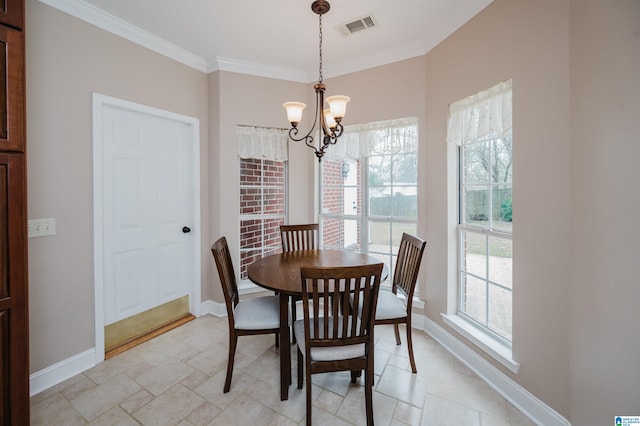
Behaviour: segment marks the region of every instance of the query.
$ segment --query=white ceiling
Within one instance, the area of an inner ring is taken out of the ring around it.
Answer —
[[[318,17],[311,9],[312,0],[278,0],[269,2],[255,0],[39,0],[49,5],[205,72],[228,70],[305,82],[316,81],[318,76]],[[488,5],[491,0],[331,0],[331,10],[323,16],[323,77],[336,76],[425,54]],[[343,37],[336,27],[372,14],[377,24],[374,28]]]

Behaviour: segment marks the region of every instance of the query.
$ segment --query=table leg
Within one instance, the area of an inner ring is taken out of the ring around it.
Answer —
[[[288,391],[291,380],[291,357],[290,338],[289,315],[288,296],[281,292],[279,294],[280,320],[280,356],[281,388],[281,400],[288,400]]]

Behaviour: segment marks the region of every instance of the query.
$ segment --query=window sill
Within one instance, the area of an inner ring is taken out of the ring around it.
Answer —
[[[423,310],[425,306],[425,302],[418,297],[418,296],[414,295],[412,305],[413,308],[417,308],[418,309]],[[397,297],[401,299],[406,306],[406,298],[403,294],[398,294]],[[383,288],[381,287],[379,291],[382,292],[384,291],[391,292],[391,288],[387,287]]]
[[[413,300],[412,307],[415,308],[422,310],[424,310],[425,306],[425,302],[422,300],[417,297],[419,296],[414,296]]]
[[[238,291],[239,295],[243,295],[262,292],[268,291],[270,291],[266,289],[258,286],[249,280],[243,280],[238,283]]]
[[[441,314],[444,323],[473,343],[511,371],[517,374],[519,369],[520,364],[512,358],[512,349],[488,335],[484,333],[478,328],[470,323],[459,315],[453,315]]]

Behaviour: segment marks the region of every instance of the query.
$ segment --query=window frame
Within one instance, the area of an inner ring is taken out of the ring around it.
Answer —
[[[505,284],[491,280],[490,256],[490,238],[496,238],[509,241],[512,246],[513,239],[512,230],[496,229],[495,225],[493,196],[495,187],[509,187],[512,198],[513,188],[512,177],[506,182],[495,182],[492,176],[494,153],[498,141],[509,139],[494,134],[487,137],[470,141],[465,141],[458,148],[458,220],[457,233],[458,255],[458,274],[457,313],[496,340],[510,348],[512,344],[512,333],[510,338],[491,325],[492,305],[491,289],[499,288],[508,291],[511,295],[511,313],[512,306],[513,283],[510,288]],[[467,182],[466,151],[467,146],[485,144],[485,154],[488,159],[486,182]],[[466,232],[481,236],[484,240],[484,276],[477,275],[465,268],[465,240]],[[488,208],[487,215],[488,223],[485,225],[478,221],[467,220],[466,197],[468,187],[475,187],[484,188],[488,195]],[[483,282],[485,288],[484,295],[484,317],[482,321],[470,314],[466,308],[467,282],[467,276]],[[513,315],[511,314],[509,329],[512,330]],[[512,165],[510,165],[509,175],[512,176]],[[512,140],[508,142],[512,145]]]
[[[518,373],[520,365],[513,357],[513,328],[511,327],[512,337],[510,341],[480,324],[472,318],[460,312],[463,301],[462,281],[464,248],[462,238],[465,232],[476,233],[485,239],[484,258],[486,279],[491,278],[485,267],[489,261],[490,247],[486,245],[487,239],[506,237],[510,243],[509,247],[511,260],[511,279],[505,282],[513,288],[513,226],[508,226],[511,235],[506,235],[503,229],[475,226],[471,223],[463,223],[465,212],[463,208],[462,198],[465,194],[462,186],[463,178],[461,147],[463,141],[468,139],[481,141],[487,138],[501,139],[506,138],[512,143],[512,80],[509,80],[450,104],[447,125],[447,204],[448,208],[447,227],[448,231],[447,266],[448,297],[446,311],[441,314],[443,323],[458,333],[514,373]],[[514,157],[511,149],[508,168],[510,180],[510,199],[513,195],[513,178],[512,169]],[[510,311],[510,321],[513,326],[513,298],[511,298]],[[487,182],[491,181],[491,168],[487,169]],[[481,201],[479,212],[486,210],[482,203],[488,201]],[[474,221],[481,222],[486,219],[479,217]],[[491,221],[499,219],[489,215]],[[499,152],[491,152],[500,155],[496,158],[503,158]],[[479,270],[477,265],[473,265],[475,270]]]
[[[325,188],[324,184],[323,167],[321,162],[319,173],[319,217],[321,241],[324,247],[324,219],[344,221],[349,220],[355,220],[359,230],[360,242],[358,249],[351,249],[344,247],[329,247],[338,249],[359,251],[381,259],[389,268],[390,277],[383,283],[381,288],[386,289],[390,288],[395,267],[398,246],[393,246],[394,224],[410,224],[414,226],[416,234],[419,224],[419,215],[418,211],[419,203],[417,199],[419,192],[420,183],[418,177],[417,164],[419,152],[419,139],[418,135],[419,129],[418,120],[414,118],[408,118],[405,127],[411,126],[415,128],[415,151],[405,152],[400,155],[415,155],[416,168],[415,184],[405,183],[397,186],[393,178],[393,170],[389,170],[390,180],[389,185],[370,185],[370,155],[365,155],[361,153],[357,160],[346,158],[332,158],[328,161],[355,161],[360,173],[359,184],[360,203],[356,214],[345,214],[343,210],[338,213],[324,213],[323,196]],[[416,197],[416,217],[407,217],[394,215],[392,211],[388,216],[371,214],[370,195],[372,187],[388,188],[391,194],[395,193],[394,189],[401,187],[415,187]],[[389,223],[389,253],[371,249],[370,238],[370,227],[372,223]],[[393,124],[396,120],[381,121],[375,125],[381,125],[388,122],[388,128],[399,127]],[[331,188],[340,187],[341,204],[343,204],[344,190],[345,185],[342,183]],[[419,290],[417,286],[413,298],[419,302]],[[393,158],[398,153],[392,153],[387,156],[392,157],[391,164],[395,164]],[[416,307],[424,306],[418,302]]]
[[[260,251],[260,258],[267,255],[281,250],[281,245],[264,245],[265,233],[265,228],[261,225],[261,233],[260,237],[261,245],[257,247],[242,248],[242,224],[244,221],[257,220],[264,222],[270,220],[278,220],[284,223],[288,223],[289,191],[288,179],[289,165],[287,160],[273,160],[262,158],[239,158],[238,179],[239,183],[238,188],[239,195],[238,214],[238,257],[239,261],[238,266],[238,286],[241,293],[249,293],[255,291],[262,291],[262,289],[254,284],[247,277],[243,278],[243,266],[242,261],[244,253]],[[262,196],[260,207],[262,213],[242,214],[242,189],[254,188],[259,189]],[[284,197],[283,214],[279,214],[265,213],[264,194],[264,189],[282,189]],[[259,161],[261,173],[260,176],[260,185],[246,185],[241,182],[242,174],[242,162],[248,160]],[[283,170],[282,185],[273,185],[265,184],[264,179],[264,170],[265,162],[277,162],[282,163]],[[278,231],[278,240],[280,235]]]
[[[511,347],[512,341],[495,330],[488,325],[491,310],[490,307],[490,286],[498,287],[504,290],[508,290],[512,295],[512,289],[502,284],[492,281],[489,277],[489,245],[487,241],[485,244],[485,272],[486,278],[480,276],[464,270],[460,265],[458,268],[458,281],[457,314],[462,316],[479,329],[501,343],[506,346]],[[485,291],[485,319],[484,323],[475,318],[463,309],[466,300],[463,276],[466,274],[484,282],[486,286]],[[465,263],[463,258],[465,254],[463,248],[464,233],[469,232],[483,236],[487,240],[491,237],[495,237],[507,240],[512,241],[512,234],[473,227],[459,224],[457,237],[458,241],[458,265]]]

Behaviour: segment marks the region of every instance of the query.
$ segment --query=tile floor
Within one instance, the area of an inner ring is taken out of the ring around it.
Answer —
[[[223,395],[228,343],[227,319],[206,315],[102,363],[31,398],[31,425],[38,425],[252,425],[305,425],[305,391],[296,388],[295,346],[292,344],[293,380],[288,401],[279,401],[279,362],[273,336],[244,336],[239,338],[233,379],[230,392]],[[466,367],[459,362],[423,332],[413,331],[418,374],[411,373],[405,345],[395,346],[392,326],[377,326],[376,333],[375,385],[373,400],[376,425],[533,425],[530,421]],[[313,425],[365,425],[363,380],[351,385],[349,372],[313,375]]]

